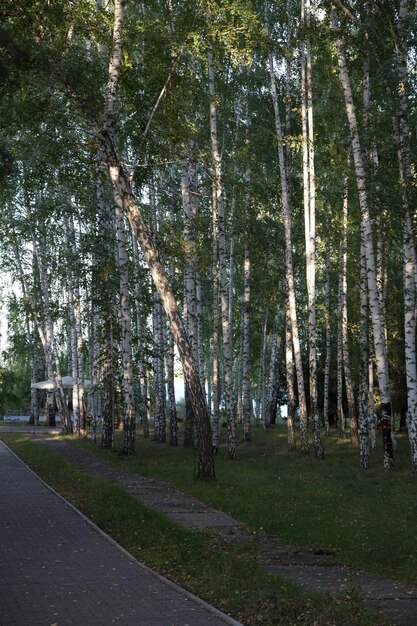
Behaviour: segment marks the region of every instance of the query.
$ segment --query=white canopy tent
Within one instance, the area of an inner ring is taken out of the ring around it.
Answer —
[[[36,382],[31,384],[31,389],[49,390],[53,390],[55,386],[55,381],[52,379]],[[62,384],[63,388],[72,388],[74,385],[73,377],[69,376],[62,376]],[[88,380],[84,380],[84,388],[91,387],[91,381],[87,379]]]

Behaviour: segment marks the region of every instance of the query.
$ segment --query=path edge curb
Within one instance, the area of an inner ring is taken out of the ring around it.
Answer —
[[[139,567],[167,586],[176,591],[199,606],[205,609],[214,615],[222,619],[231,626],[244,626],[242,623],[237,621],[233,618],[182,587],[153,570],[140,561],[114,539],[104,531],[76,507],[66,499],[50,485],[46,482],[11,449],[4,441],[0,440],[0,443],[23,465],[51,492],[67,505],[71,509],[92,528],[100,535]]]

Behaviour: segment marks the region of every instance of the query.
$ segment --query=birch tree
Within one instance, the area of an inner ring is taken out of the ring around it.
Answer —
[[[388,358],[385,337],[385,329],[380,308],[376,278],[376,267],[368,200],[366,185],[366,177],[357,119],[342,40],[337,22],[336,11],[334,5],[331,12],[332,28],[336,35],[335,44],[341,84],[345,102],[346,112],[349,125],[359,201],[363,223],[367,270],[367,278],[374,344],[378,381],[381,399],[381,422],[384,447],[384,468],[388,470],[393,468],[393,454],[391,432],[391,402],[388,367]]]
[[[114,143],[114,109],[119,71],[121,62],[123,11],[123,0],[116,0],[115,7],[112,51],[109,64],[109,77],[107,89],[105,122],[101,127],[94,126],[94,130],[103,152],[117,202],[127,214],[131,226],[147,262],[156,288],[160,296],[181,360],[185,377],[189,387],[197,433],[197,446],[198,460],[197,477],[203,480],[215,479],[213,450],[211,444],[211,429],[204,396],[199,377],[194,364],[188,339],[169,283],[164,269],[159,259],[158,250],[148,228],[143,219],[139,205],[135,202],[130,181],[119,160]]]
[[[307,34],[306,40],[301,42],[301,79],[302,83],[301,104],[303,147],[303,168],[304,212],[306,256],[306,270],[308,305],[309,360],[309,381],[311,410],[313,425],[313,435],[315,455],[320,459],[324,458],[324,449],[321,443],[318,406],[317,371],[317,330],[316,326],[315,281],[315,204],[316,198],[313,112],[312,79],[312,61],[310,36]],[[310,0],[301,0],[301,28],[310,27],[311,19],[311,13]]]
[[[217,113],[215,79],[214,56],[213,48],[210,43],[207,55],[208,63],[208,81],[210,100],[210,132],[213,167],[213,183],[215,188],[217,213],[216,218],[217,223],[220,295],[222,336],[223,340],[223,372],[225,387],[226,418],[228,433],[228,455],[232,460],[236,455],[236,436],[233,395],[232,358],[231,331],[229,320],[229,298],[227,274],[225,218],[222,178],[221,157],[218,144],[217,127]]]
[[[291,324],[291,329],[294,351],[300,418],[300,443],[301,453],[306,454],[309,450],[307,428],[307,409],[305,396],[304,381],[297,317],[295,297],[292,245],[292,218],[287,176],[287,169],[285,159],[285,153],[283,145],[283,136],[276,83],[273,58],[272,53],[269,53],[269,68],[271,83],[271,92],[273,104],[275,121],[275,131],[278,143],[278,157],[281,187],[281,201],[283,213],[285,240],[285,265]]]

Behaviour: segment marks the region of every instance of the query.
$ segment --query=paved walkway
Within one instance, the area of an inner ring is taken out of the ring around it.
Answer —
[[[242,626],[235,621],[149,570],[135,560],[72,507],[41,482],[5,445],[0,442],[0,626],[92,626],[96,625],[104,626],[117,623],[128,626]]]
[[[382,612],[398,626],[417,626],[417,588],[356,570],[337,562],[335,554],[302,550],[296,550],[283,544],[279,537],[256,534],[259,549],[258,564],[267,571],[292,581],[308,589],[337,596],[349,596],[355,593],[363,598],[365,606]],[[145,505],[161,512],[170,519],[183,527],[215,534],[218,542],[234,541],[247,544],[255,539],[252,532],[241,523],[222,512],[211,508],[187,494],[182,493],[161,480],[147,478],[135,473],[117,470],[88,452],[60,440],[31,435],[37,440],[89,475],[106,478],[122,487]]]

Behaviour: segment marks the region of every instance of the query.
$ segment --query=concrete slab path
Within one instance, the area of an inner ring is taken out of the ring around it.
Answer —
[[[143,566],[69,504],[49,488],[0,441],[0,626],[86,626],[120,624],[126,626],[241,626],[239,623]]]

